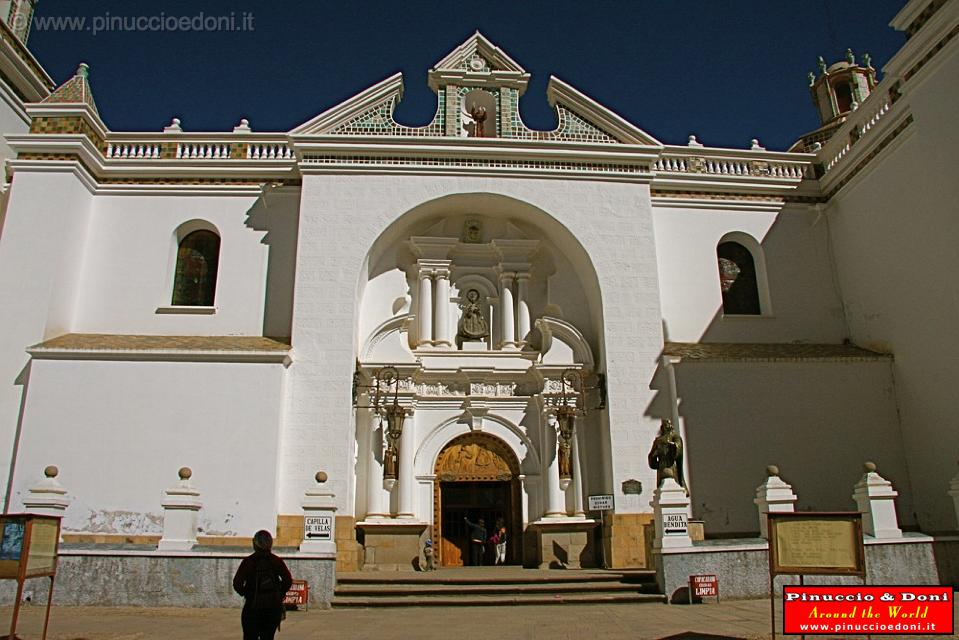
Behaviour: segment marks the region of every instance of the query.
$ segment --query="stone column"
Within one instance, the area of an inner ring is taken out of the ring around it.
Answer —
[[[753,501],[757,505],[761,537],[768,539],[768,524],[767,513],[793,512],[795,503],[798,499],[791,486],[780,478],[778,467],[771,465],[767,469],[767,480],[756,489],[756,496]]]
[[[409,410],[404,413],[403,422],[403,428],[399,443],[399,474],[398,483],[399,487],[397,513],[398,518],[410,519],[414,518],[413,507],[413,498],[415,478],[413,461],[415,450],[415,437],[413,412]]]
[[[178,473],[180,479],[178,483],[165,491],[165,497],[162,503],[164,512],[163,535],[158,544],[157,549],[161,551],[171,550],[182,551],[190,550],[196,543],[198,512],[203,505],[199,498],[200,492],[193,487],[190,481],[192,470],[188,467],[182,467]]]
[[[386,513],[383,508],[383,478],[384,474],[382,465],[383,437],[381,428],[383,423],[379,416],[371,412],[371,420],[369,436],[367,480],[367,512],[365,520],[385,518]]]
[[[60,470],[55,466],[51,465],[44,469],[45,478],[29,489],[28,495],[23,500],[24,508],[27,513],[60,517],[64,517],[66,510],[72,500],[66,496],[67,491],[56,479]],[[62,521],[60,542],[62,542]]]
[[[863,513],[863,532],[875,538],[890,539],[902,537],[902,532],[898,525],[898,521],[895,509],[895,499],[898,495],[890,482],[878,474],[874,463],[866,462],[864,466],[866,472],[855,486],[852,498],[855,500],[859,511]]]
[[[585,517],[584,500],[584,481],[585,475],[584,468],[584,464],[579,454],[578,433],[574,431],[571,441],[571,464],[573,472],[573,514],[578,517]]]
[[[553,451],[546,474],[546,502],[547,506],[545,518],[566,517],[565,494],[560,486],[559,467],[559,456],[558,447],[552,444],[544,447],[544,451]],[[555,416],[551,415],[547,419],[547,425],[545,442],[550,443],[557,442],[552,437],[558,438],[558,422]]]
[[[515,340],[519,343],[524,343],[526,338],[531,328],[530,313],[528,305],[528,285],[530,277],[530,273],[517,273],[516,319],[516,331]]]
[[[654,508],[655,535],[653,546],[656,549],[680,547],[692,547],[692,542],[688,532],[688,514],[689,499],[685,489],[670,475],[666,476],[653,494],[653,500],[650,504]],[[668,470],[669,475],[673,472]]]
[[[515,348],[515,339],[514,306],[512,288],[513,272],[501,272],[499,276],[500,284],[500,314],[501,336],[500,349],[506,349]]]
[[[318,471],[315,476],[317,486],[306,491],[302,503],[304,514],[304,535],[299,547],[299,551],[306,553],[336,554],[335,529],[335,494],[321,486],[328,480],[326,472]]]
[[[450,334],[450,322],[449,318],[450,302],[450,269],[437,269],[435,273],[436,279],[435,285],[434,322],[433,332],[435,337],[434,345],[446,349],[451,349],[453,344]]]
[[[433,310],[432,291],[432,281],[431,279],[432,271],[421,266],[419,273],[419,285],[417,315],[418,317],[418,332],[417,347],[432,345],[433,332],[432,321]]]

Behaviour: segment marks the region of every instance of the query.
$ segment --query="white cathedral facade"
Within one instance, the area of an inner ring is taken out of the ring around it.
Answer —
[[[50,464],[70,499],[63,518],[64,549],[155,548],[164,533],[163,493],[188,466],[199,503],[196,550],[243,546],[260,527],[275,531],[280,547],[296,547],[303,537],[303,500],[321,470],[336,513],[336,570],[408,569],[426,537],[436,541],[440,565],[460,565],[466,557],[464,518],[502,521],[510,532],[509,563],[530,566],[652,567],[648,538],[656,476],[646,457],[664,419],[671,420],[684,443],[690,518],[702,521],[705,538],[754,537],[759,529],[753,495],[769,464],[778,465],[799,496],[798,509],[853,511],[852,489],[868,460],[896,487],[899,525],[932,536],[957,529],[950,487],[959,453],[955,388],[959,375],[959,299],[956,225],[959,69],[959,0],[910,0],[891,24],[910,37],[879,75],[866,58],[822,66],[809,85],[824,126],[785,151],[662,143],[564,82],[551,77],[547,96],[558,116],[554,132],[526,128],[517,108],[530,74],[478,32],[428,70],[439,107],[430,125],[410,129],[392,119],[405,79],[394,75],[288,132],[260,133],[243,121],[231,132],[186,132],[176,120],[161,132],[114,132],[100,118],[86,66],[57,87],[24,45],[26,33],[0,25],[0,121],[5,172],[0,235],[0,473],[7,512],[21,512]],[[588,496],[613,494],[615,509],[603,515],[588,510]]]

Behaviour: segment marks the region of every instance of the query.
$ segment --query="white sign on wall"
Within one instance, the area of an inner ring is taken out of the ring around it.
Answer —
[[[665,514],[664,518],[663,529],[665,535],[687,535],[688,529],[688,522],[686,514],[678,513],[673,514]]]
[[[332,541],[333,537],[333,515],[318,515],[316,516],[306,516],[304,519],[304,538],[307,540],[324,541]]]
[[[614,509],[614,496],[610,494],[606,495],[592,495],[588,497],[588,511],[605,511]]]

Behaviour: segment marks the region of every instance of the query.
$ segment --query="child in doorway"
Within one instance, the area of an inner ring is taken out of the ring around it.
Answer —
[[[428,538],[425,542],[424,545],[423,553],[425,561],[425,571],[435,571],[434,560],[434,552],[432,544],[432,540]]]

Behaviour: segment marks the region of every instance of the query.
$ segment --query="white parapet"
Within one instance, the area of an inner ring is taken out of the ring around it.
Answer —
[[[689,498],[685,489],[673,478],[668,476],[663,479],[660,485],[654,492],[651,504],[654,510],[655,530],[654,548],[658,549],[684,547],[692,547],[692,542],[688,530],[688,516]]]
[[[878,539],[902,538],[902,532],[898,525],[898,520],[895,508],[895,499],[899,493],[893,489],[892,483],[877,473],[875,463],[869,462],[864,464],[865,472],[861,479],[855,486],[852,498],[856,501],[858,509],[863,515],[863,533]]]
[[[793,491],[792,486],[781,479],[778,467],[771,465],[767,467],[767,480],[756,489],[756,496],[753,501],[757,506],[761,537],[768,539],[768,513],[787,512],[793,512],[798,498]]]
[[[953,499],[957,522],[959,525],[959,473],[950,480],[950,488],[948,493]]]
[[[164,518],[163,535],[158,544],[158,550],[165,551],[184,551],[192,549],[196,544],[198,512],[202,507],[202,502],[199,497],[201,493],[191,485],[192,470],[188,467],[182,467],[178,473],[180,479],[178,483],[164,492],[164,499],[161,504],[164,510]]]
[[[317,487],[306,490],[302,504],[304,515],[304,529],[303,538],[299,546],[299,550],[304,553],[336,554],[335,529],[335,494],[322,488],[327,479],[327,473],[320,471],[315,476]]]

